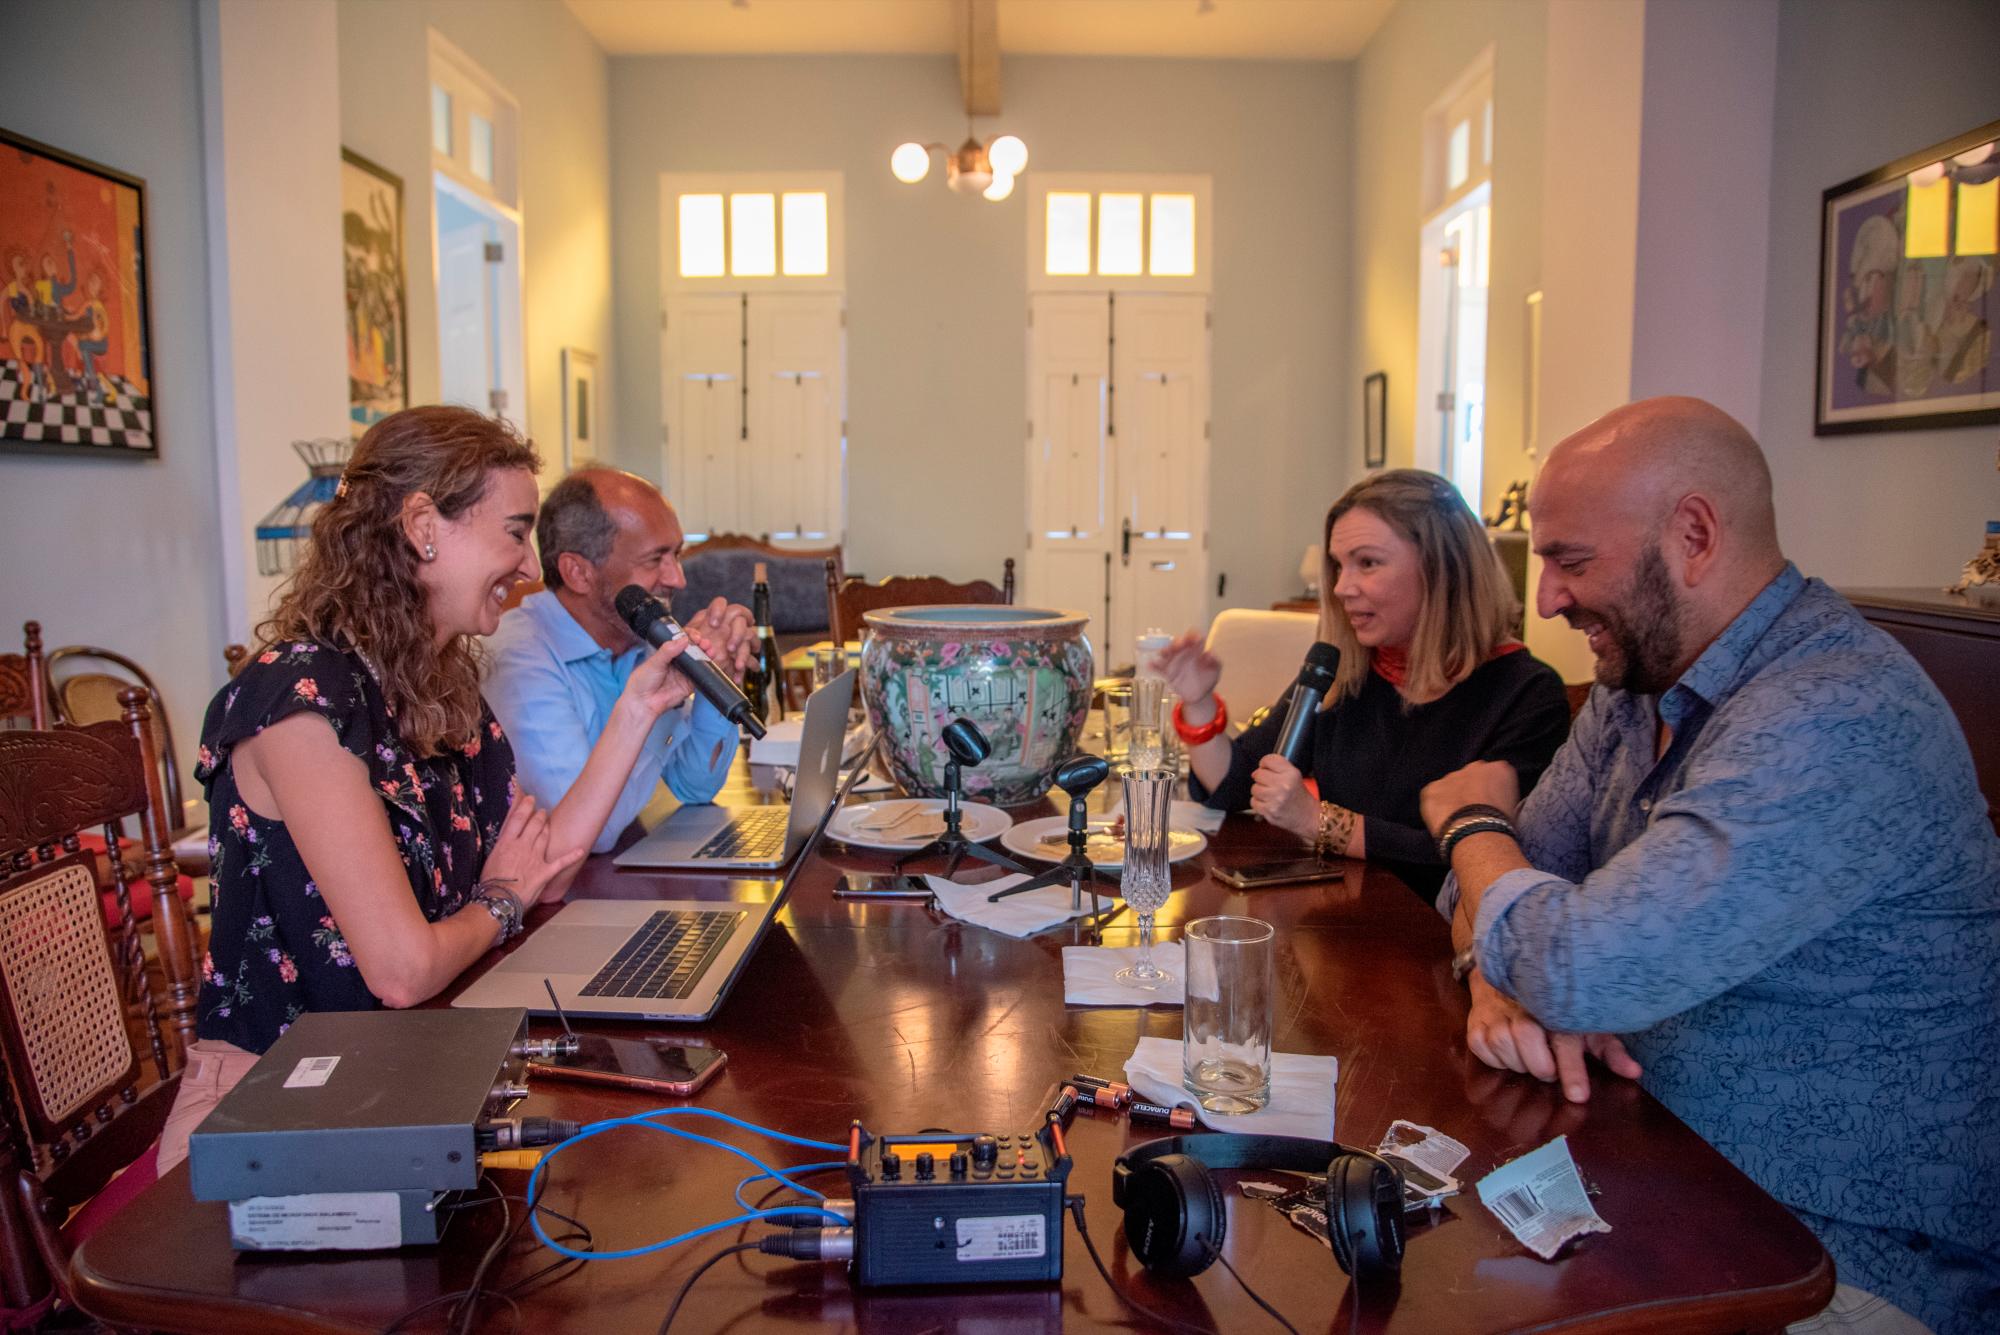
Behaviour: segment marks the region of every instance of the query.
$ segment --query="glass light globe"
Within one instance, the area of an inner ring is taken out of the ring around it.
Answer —
[[[1016,136],[1006,135],[995,140],[989,147],[989,157],[996,174],[1019,175],[1028,163],[1028,151],[1024,142]]]
[[[985,199],[995,202],[1003,201],[1010,196],[1013,190],[1015,177],[996,168],[991,183],[983,193]]]
[[[891,163],[892,172],[899,181],[906,183],[920,182],[927,174],[929,166],[929,152],[923,145],[915,142],[908,142],[899,146],[892,154]]]

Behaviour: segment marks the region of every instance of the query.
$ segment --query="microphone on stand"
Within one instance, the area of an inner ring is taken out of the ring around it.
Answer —
[[[700,647],[691,641],[674,666],[688,678],[697,692],[725,717],[759,739],[766,735],[765,725],[756,717],[744,692],[718,667]],[[614,605],[621,618],[644,640],[657,647],[686,634],[663,603],[635,584],[626,586],[615,596]]]
[[[1274,751],[1302,772],[1309,772],[1313,722],[1327,693],[1332,687],[1340,652],[1331,644],[1316,641],[1308,651],[1294,690]]]

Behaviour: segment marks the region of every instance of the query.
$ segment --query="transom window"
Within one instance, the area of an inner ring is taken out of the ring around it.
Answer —
[[[1081,175],[1036,173],[1029,199],[1031,287],[1043,290],[1069,288],[1174,290],[1208,290],[1207,257],[1211,249],[1206,222],[1212,187],[1207,176],[1146,177],[1114,175]]]
[[[682,289],[763,287],[824,288],[839,286],[841,176],[837,173],[801,173],[784,176],[765,174],[662,175],[662,207],[665,287]]]

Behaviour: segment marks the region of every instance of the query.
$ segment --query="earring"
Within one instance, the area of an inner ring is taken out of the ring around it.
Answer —
[[[435,546],[431,544],[426,544],[423,551],[423,559],[428,562],[436,559],[437,552]]]

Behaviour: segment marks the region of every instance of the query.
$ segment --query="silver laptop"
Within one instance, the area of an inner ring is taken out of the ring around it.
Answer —
[[[679,1022],[704,1022],[716,1013],[753,952],[835,809],[869,765],[864,752],[844,782],[825,795],[787,876],[781,881],[721,881],[731,898],[694,900],[583,900],[567,904],[452,1002],[455,1007],[521,1007],[538,1014],[553,1014],[546,979],[565,1011],[572,1015]],[[811,697],[850,694],[851,673]],[[803,769],[792,810],[807,810]],[[806,736],[813,731],[809,704]],[[844,725],[845,703],[836,716]]]
[[[755,807],[706,804],[680,807],[644,838],[613,858],[614,865],[624,867],[731,869],[770,869],[783,866],[806,839],[831,800],[836,783],[855,675],[850,670],[811,694],[806,709],[790,807],[772,805]]]

